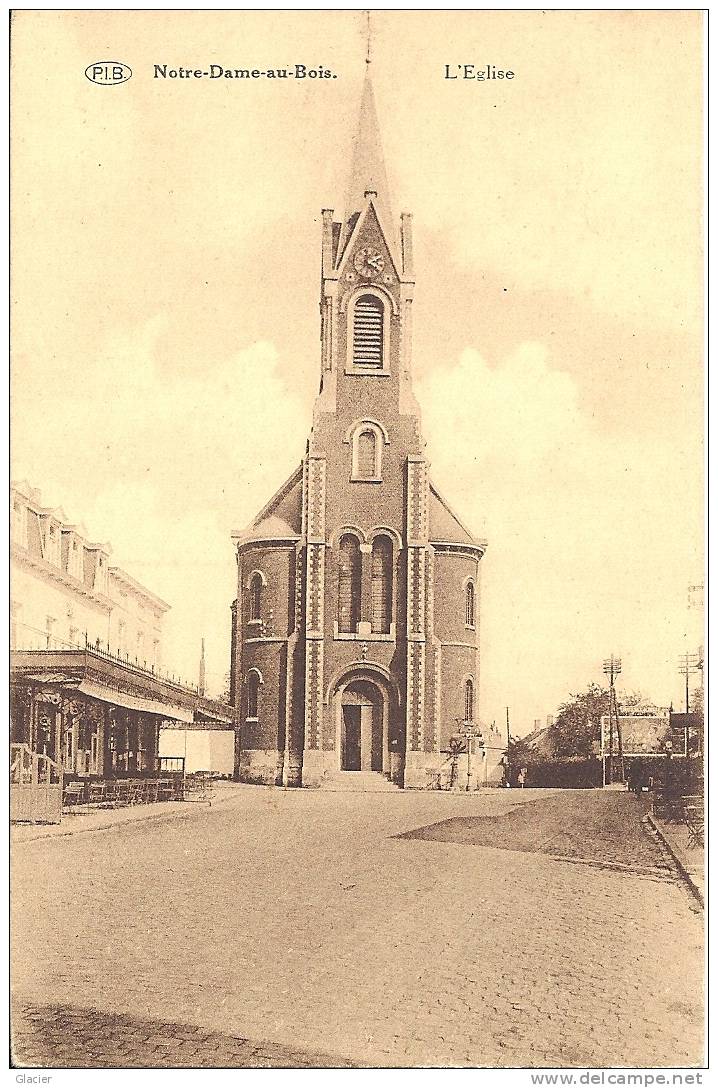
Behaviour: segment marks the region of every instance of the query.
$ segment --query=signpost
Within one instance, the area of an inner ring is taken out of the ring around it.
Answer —
[[[472,744],[474,740],[478,740],[480,749],[484,748],[483,734],[477,724],[473,722],[460,719],[457,719],[458,731],[461,736],[466,739],[467,747],[467,781],[466,792],[470,791],[472,774],[471,767]]]
[[[623,757],[640,756],[645,757],[664,756],[669,740],[675,746],[675,738],[671,736],[670,717],[668,711],[643,709],[636,712],[625,711],[617,716],[621,732]],[[600,755],[603,760],[610,751],[610,735],[612,724],[615,729],[615,722],[611,722],[609,715],[604,715],[601,719]],[[676,745],[677,754],[685,755],[685,743],[681,749]]]

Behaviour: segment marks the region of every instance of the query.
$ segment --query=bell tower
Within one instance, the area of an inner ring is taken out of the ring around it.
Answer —
[[[420,746],[423,687],[428,480],[419,410],[411,385],[411,333],[414,284],[410,214],[394,219],[371,80],[367,64],[342,220],[336,223],[332,210],[323,210],[321,277],[321,375],[306,459],[307,561],[306,698],[304,780],[336,758],[333,748],[342,729],[335,729],[333,708],[327,706],[327,687],[333,673],[364,667],[387,671],[396,689],[396,712],[388,739],[403,770],[407,742]],[[386,576],[392,585],[391,604],[379,602],[380,562],[391,567]],[[407,680],[415,696],[412,707],[405,704]],[[378,559],[380,544],[388,556]]]
[[[473,721],[478,687],[478,564],[484,550],[430,483],[418,404],[412,390],[412,315],[414,288],[411,215],[394,218],[368,62],[341,219],[329,208],[322,211],[319,385],[304,462],[243,532],[237,535],[238,591],[234,620],[234,689],[241,704],[242,738],[237,774],[242,780],[318,786],[361,773],[372,775],[372,788],[425,787],[435,783],[458,719]]]
[[[336,222],[331,208],[322,211],[321,296],[321,368],[320,393],[315,406],[315,425],[322,414],[341,411],[347,401],[362,397],[365,401],[391,399],[397,411],[416,417],[418,431],[419,409],[411,391],[411,311],[414,287],[411,214],[401,214],[398,229],[393,214],[370,74],[367,66],[357,127],[353,138],[352,161],[345,199],[343,221]],[[379,386],[387,386],[386,392],[379,393]]]

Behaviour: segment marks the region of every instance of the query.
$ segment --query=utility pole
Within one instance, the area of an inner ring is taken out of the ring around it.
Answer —
[[[510,732],[509,708],[507,705],[506,710],[506,721],[507,743],[506,770],[507,785],[510,785],[510,745],[511,741]]]
[[[686,653],[681,656],[679,663],[679,673],[685,676],[685,711],[687,715],[690,711],[690,707],[689,676],[701,670],[702,666],[701,657],[698,653]]]
[[[608,778],[612,783],[614,778],[613,755],[614,731],[614,719],[618,744],[619,770],[619,781],[624,781],[624,766],[622,742],[622,735],[618,711],[615,689],[615,679],[622,671],[621,659],[616,657],[612,654],[610,658],[603,661],[603,673],[609,677],[609,770]]]
[[[200,696],[205,696],[206,674],[205,647],[205,641],[204,636],[201,640],[201,651],[199,669],[199,676],[198,691]]]

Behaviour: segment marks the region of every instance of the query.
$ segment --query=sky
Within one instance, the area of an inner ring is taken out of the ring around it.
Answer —
[[[466,522],[490,541],[482,567],[481,718],[503,721],[509,705],[515,733],[523,733],[592,681],[600,681],[603,657],[621,655],[625,686],[664,706],[683,697],[678,656],[702,643],[701,614],[687,609],[687,587],[703,579],[703,370],[702,15],[691,11],[457,12],[373,12],[372,73],[395,212],[414,214],[416,287],[413,373],[434,480]],[[220,691],[229,667],[230,604],[236,594],[232,531],[246,525],[302,459],[319,378],[319,285],[321,208],[341,209],[364,72],[364,15],[350,11],[20,11],[13,18],[12,472],[113,548],[113,560],[171,604],[163,650],[166,665],[196,681],[201,637],[206,639],[208,687]],[[154,66],[265,68],[298,64],[332,69],[336,80],[155,80]],[[119,87],[97,87],[83,76],[86,66],[108,56],[131,66],[133,78]],[[445,65],[512,69],[513,80],[446,80]]]

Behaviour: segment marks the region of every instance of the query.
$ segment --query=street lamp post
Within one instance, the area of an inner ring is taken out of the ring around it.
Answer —
[[[671,793],[671,787],[669,781],[671,777],[671,764],[673,745],[672,741],[670,739],[665,742],[666,760],[664,770],[664,778],[663,791],[664,799],[669,800]]]
[[[471,776],[472,778],[471,765],[472,737],[470,735],[467,739],[467,782],[466,791],[470,793],[471,785]]]
[[[467,781],[466,790],[468,793],[471,789],[472,770],[471,767],[472,745],[475,738],[479,738],[483,744],[483,737],[481,731],[473,721],[469,721],[465,719],[457,718],[458,733],[466,740],[467,762]]]

